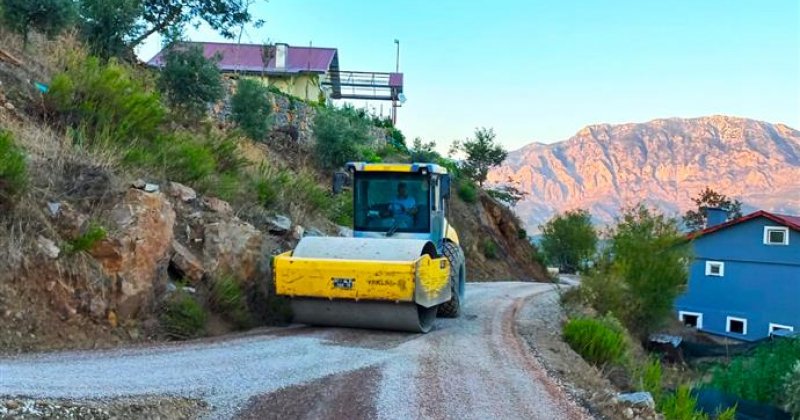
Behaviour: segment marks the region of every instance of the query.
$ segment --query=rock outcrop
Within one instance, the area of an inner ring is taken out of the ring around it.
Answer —
[[[170,203],[162,193],[150,193],[134,188],[128,190],[123,200],[110,211],[110,219],[115,223],[108,237],[101,240],[92,247],[90,253],[101,265],[106,275],[114,280],[117,287],[116,310],[118,316],[123,319],[136,316],[141,309],[153,301],[156,288],[165,285],[176,215]]]
[[[264,238],[263,234],[248,223],[242,221],[237,218],[205,225],[203,255],[206,271],[212,273],[224,273],[232,275],[242,281],[253,281],[259,272],[262,260],[265,256],[263,252]]]
[[[534,143],[512,152],[502,166],[491,171],[488,180],[493,183],[513,182],[529,194],[515,209],[530,230],[534,230],[555,213],[575,208],[588,208],[600,223],[611,221],[621,207],[645,201],[673,214],[682,213],[692,205],[690,198],[695,196],[706,186],[743,201],[749,209],[758,208],[786,212],[800,212],[800,201],[795,180],[800,176],[800,132],[787,126],[734,117],[713,116],[693,119],[662,119],[639,124],[610,125],[606,124],[588,126],[566,141],[550,144]]]

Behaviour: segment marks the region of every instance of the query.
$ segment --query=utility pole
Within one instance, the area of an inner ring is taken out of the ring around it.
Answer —
[[[396,126],[397,120],[397,101],[393,93],[392,106],[392,111],[391,115],[392,119],[392,124]],[[400,43],[399,39],[395,39],[394,42],[396,46],[396,73],[399,73],[400,47]]]

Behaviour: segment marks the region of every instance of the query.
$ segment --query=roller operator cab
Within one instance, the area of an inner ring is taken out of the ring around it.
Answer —
[[[426,163],[400,164],[373,164],[356,162],[347,164],[347,172],[337,173],[333,181],[333,192],[339,194],[349,190],[353,195],[353,237],[304,237],[293,251],[276,256],[272,264],[276,293],[290,298],[295,322],[320,325],[426,332],[430,330],[436,317],[458,317],[464,300],[465,261],[455,229],[449,225],[446,216],[450,193],[450,176],[444,167]]]

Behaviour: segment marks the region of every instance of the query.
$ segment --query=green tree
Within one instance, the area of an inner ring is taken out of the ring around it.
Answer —
[[[495,142],[495,134],[493,129],[479,128],[475,130],[474,138],[455,142],[451,149],[451,153],[463,153],[466,158],[463,164],[463,171],[464,175],[476,182],[482,187],[487,178],[489,169],[502,163],[507,156],[507,151],[500,145]]]
[[[19,195],[24,191],[27,186],[28,181],[26,156],[23,152],[15,143],[11,133],[0,130],[0,210],[8,208],[12,206]]]
[[[272,110],[272,106],[267,96],[268,89],[260,82],[250,79],[243,79],[238,82],[237,89],[231,100],[232,114],[232,118],[246,134],[254,140],[260,141],[264,139],[268,132],[270,124],[269,118]]]
[[[550,263],[554,263],[558,265],[560,271],[568,273],[574,272],[585,264],[596,251],[597,241],[597,233],[591,221],[591,214],[585,209],[575,209],[555,216],[544,225],[540,227],[542,234],[541,246]]]
[[[2,12],[2,22],[4,26],[22,35],[25,47],[27,45],[30,31],[35,30],[49,36],[55,36],[72,23],[75,16],[75,2],[71,0],[0,0],[0,8]]]
[[[410,155],[410,160],[413,162],[437,162],[441,157],[435,150],[436,143],[432,141],[426,143],[420,138],[418,137],[414,139],[412,147],[409,151]]]
[[[160,90],[164,93],[173,109],[183,116],[194,119],[202,118],[205,114],[209,105],[221,99],[224,92],[219,68],[217,66],[217,58],[211,59],[205,58],[202,47],[198,45],[190,45],[176,44],[169,48],[165,56],[165,64],[161,71],[160,78],[158,84]]]
[[[623,296],[614,312],[623,322],[629,330],[643,338],[660,326],[671,316],[675,299],[684,290],[688,277],[688,264],[691,255],[689,245],[679,227],[679,222],[641,204],[625,211],[609,232],[610,243],[604,258],[599,263],[599,269],[609,284],[621,285],[620,291]]]
[[[683,221],[686,227],[692,231],[703,229],[706,225],[707,217],[704,207],[719,208],[727,211],[729,219],[736,219],[742,217],[742,213],[741,209],[742,203],[738,200],[732,200],[725,195],[717,192],[707,187],[696,196],[692,200],[698,208],[687,211],[683,217]]]
[[[314,134],[316,138],[315,151],[319,162],[328,169],[333,169],[341,166],[348,161],[355,160],[360,160],[365,156],[364,148],[369,142],[369,133],[367,120],[352,113],[349,108],[338,109],[328,108],[319,112],[314,121]]]
[[[181,28],[194,21],[202,21],[227,38],[233,38],[234,30],[251,21],[252,17],[247,8],[253,2],[249,0],[141,0],[143,8],[142,25],[130,42],[131,47],[138,45],[151,35],[155,33],[162,33],[170,29]]]
[[[88,44],[92,54],[107,59],[111,57],[123,57],[130,58],[134,55],[130,44],[132,39],[142,27],[140,19],[144,11],[142,0],[80,0],[80,32],[82,39]]]

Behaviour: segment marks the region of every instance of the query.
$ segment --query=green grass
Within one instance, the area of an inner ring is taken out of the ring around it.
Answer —
[[[66,253],[73,254],[90,250],[96,243],[106,238],[107,236],[107,231],[101,225],[94,223],[90,223],[85,232],[76,238],[68,241],[67,240]]]
[[[650,392],[655,401],[660,401],[663,393],[663,374],[661,362],[656,358],[652,358],[641,367],[638,373],[640,388],[644,391]]]
[[[584,318],[575,318],[570,320],[564,325],[563,334],[565,341],[579,354],[586,360],[594,365],[601,366],[607,364],[618,364],[624,361],[628,351],[628,345],[622,328],[612,319],[608,317],[602,319]]]
[[[788,412],[793,415],[793,418],[800,418],[800,362],[796,363],[792,372],[786,376],[783,395],[785,399],[785,407]]]
[[[201,304],[188,294],[180,292],[166,303],[160,317],[160,323],[166,334],[170,337],[176,339],[188,339],[198,337],[204,335],[207,319],[207,314]]]
[[[499,252],[497,244],[491,239],[487,239],[482,242],[482,246],[483,252],[486,257],[490,259],[497,259],[499,256]]]
[[[210,287],[210,295],[209,300],[214,309],[233,322],[240,328],[246,328],[252,324],[252,320],[247,305],[247,297],[239,282],[233,276],[227,275],[221,275],[212,280]]]
[[[459,184],[458,191],[458,195],[463,201],[467,203],[472,204],[477,202],[478,193],[477,188],[474,184],[470,182],[465,181]]]
[[[25,189],[28,183],[27,164],[25,154],[15,144],[11,133],[0,130],[0,207],[12,205],[16,199]]]

